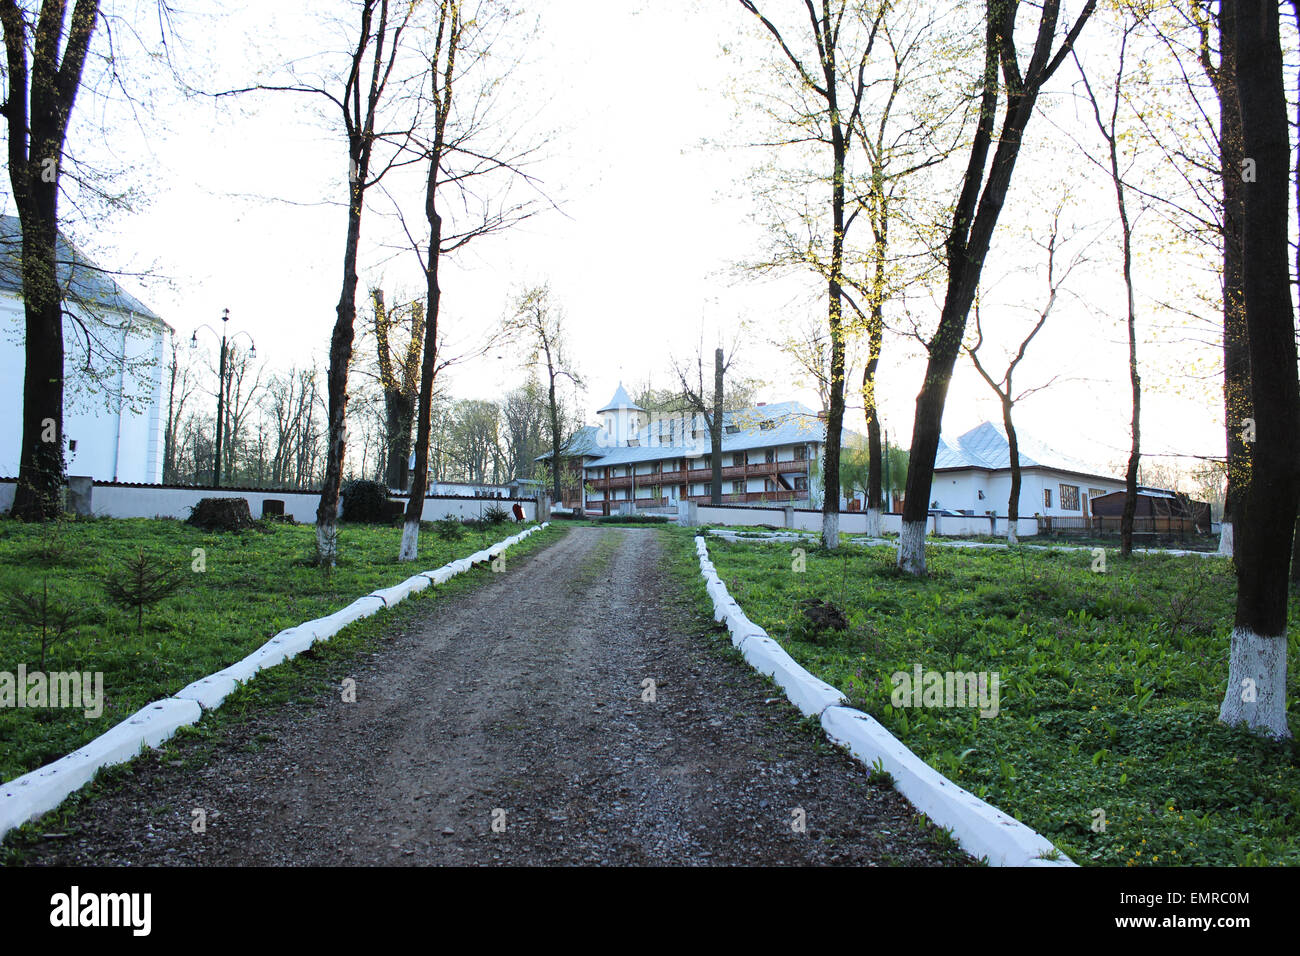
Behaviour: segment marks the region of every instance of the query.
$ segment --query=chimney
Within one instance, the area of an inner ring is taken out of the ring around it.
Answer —
[[[757,402],[755,407],[765,407],[767,403],[765,402]]]

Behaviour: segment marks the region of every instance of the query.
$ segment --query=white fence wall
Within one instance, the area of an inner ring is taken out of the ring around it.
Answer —
[[[263,500],[269,499],[283,500],[285,513],[300,523],[314,524],[320,493],[302,492],[172,488],[167,487],[96,485],[92,493],[92,509],[95,516],[116,518],[161,517],[188,518],[192,507],[203,497],[237,497],[247,499],[253,518],[261,517]],[[430,522],[450,515],[460,518],[480,518],[483,512],[495,504],[509,510],[516,500],[520,501],[527,520],[536,520],[536,501],[525,499],[450,497],[425,498],[422,519]],[[7,513],[12,507],[16,485],[14,481],[2,481],[0,485],[0,512]]]
[[[698,508],[698,519],[701,524],[718,524],[740,526],[774,525],[779,528],[784,527],[784,513],[782,509],[762,508],[718,507],[700,504]],[[928,531],[943,536],[1006,535],[1008,518],[1004,517],[996,518],[996,524],[987,516],[936,516],[930,516]],[[845,534],[864,534],[866,530],[866,515],[862,512],[840,512],[839,531]],[[820,532],[822,517],[819,511],[796,509],[793,514],[795,530]],[[1035,536],[1038,532],[1037,521],[1033,517],[1017,519],[1017,535],[1022,538]],[[881,532],[901,532],[901,515],[884,513],[881,517]]]

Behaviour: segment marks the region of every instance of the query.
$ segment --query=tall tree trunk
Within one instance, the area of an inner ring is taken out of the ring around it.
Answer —
[[[1017,4],[991,0],[987,4],[985,54],[980,115],[963,184],[954,212],[952,228],[946,240],[948,285],[937,331],[930,341],[926,375],[917,399],[897,566],[914,575],[926,574],[924,542],[933,473],[947,392],[989,246],[1012,178],[1020,147],[1041,86],[1052,75],[1095,9],[1095,0],[1088,0],[1055,55],[1050,52],[1059,13],[1059,2],[1047,0],[1042,4],[1038,33],[1029,67],[1020,80],[1013,39]],[[984,171],[996,117],[999,88],[998,67],[1005,47],[1004,75],[1014,70],[1018,82],[1008,80],[1007,108],[986,180]]]
[[[402,392],[398,389],[389,388],[384,391],[385,409],[386,457],[385,480],[390,488],[401,491],[406,489],[410,474],[411,435],[415,412],[415,398]]]
[[[328,407],[325,470],[316,523],[318,553],[323,563],[333,567],[337,556],[337,525],[341,479],[346,447],[346,417],[348,373],[352,355],[356,309],[355,297],[358,285],[357,262],[364,195],[363,181],[365,173],[354,165],[349,184],[348,226],[343,267],[343,286],[336,309],[336,320],[331,338],[330,359],[327,381]],[[354,146],[351,154],[355,162],[360,153],[359,146]]]
[[[1011,475],[1011,484],[1008,505],[1008,524],[1007,543],[1013,546],[1018,544],[1017,526],[1019,517],[1019,504],[1022,482],[1022,474],[1019,460],[1018,439],[1013,422],[1012,411],[1013,403],[1010,398],[1010,383],[1008,382],[1006,395],[1002,396],[1001,401],[1004,425],[1007,434]]]
[[[550,422],[552,459],[551,478],[552,501],[555,506],[562,506],[561,487],[561,471],[563,464],[560,455],[562,440],[559,419],[559,412],[556,391],[556,380],[557,372],[548,352],[548,404]]]
[[[888,214],[877,172],[874,188],[879,211],[873,251],[874,274],[871,284],[873,293],[870,305],[867,334],[868,354],[864,369],[862,390],[868,435],[868,472],[866,533],[867,537],[879,537],[881,530],[882,498],[882,461],[881,424],[876,393],[876,377],[883,345],[883,306],[887,280],[886,270]]]
[[[1300,488],[1300,400],[1293,310],[1289,290],[1288,236],[1290,152],[1277,2],[1237,0],[1237,18],[1225,33],[1224,42],[1235,48],[1235,84],[1241,111],[1243,155],[1254,161],[1256,175],[1243,183],[1243,291],[1251,370],[1251,398],[1255,416],[1255,442],[1248,443],[1249,475],[1234,521],[1238,590],[1230,652],[1228,682],[1219,720],[1279,739],[1292,736],[1286,720],[1288,573]]]
[[[824,492],[822,506],[822,546],[828,549],[837,549],[839,544],[840,470],[844,406],[845,374],[845,350],[842,317],[843,299],[842,278],[845,224],[844,216],[846,143],[838,112],[837,85],[832,49],[828,48],[826,57],[831,58],[826,69],[829,114],[832,120],[832,145],[834,164],[832,191],[832,212],[833,228],[830,275],[828,283],[828,319],[831,349],[831,365],[830,400],[827,417],[824,458]]]
[[[1133,532],[1137,495],[1137,479],[1140,460],[1140,428],[1141,384],[1137,360],[1135,302],[1132,272],[1131,229],[1127,214],[1123,185],[1120,177],[1115,142],[1111,140],[1111,161],[1122,231],[1122,267],[1127,296],[1127,325],[1132,412],[1131,423],[1131,443],[1126,472],[1126,494],[1121,520],[1121,555],[1127,557],[1131,555],[1133,543]]]
[[[81,83],[84,61],[98,18],[99,0],[77,0],[68,23],[67,40],[63,42],[66,0],[45,0],[35,24],[29,23],[29,14],[13,2],[0,3],[0,21],[6,49],[6,98],[0,111],[7,123],[7,155],[11,187],[22,230],[21,262],[25,323],[22,428],[18,481],[11,514],[19,519],[43,521],[57,517],[61,507],[60,494],[65,475],[63,419],[64,359],[62,294],[57,276],[58,199],[62,157],[67,128]]]
[[[54,190],[33,190],[37,193],[20,213],[22,228],[22,274],[25,320],[26,357],[23,394],[22,441],[18,480],[12,512],[17,519],[44,521],[56,517],[60,510],[60,493],[64,478],[63,394],[64,390],[64,348],[62,330],[62,299],[56,273],[57,199]]]
[[[419,401],[416,429],[416,463],[406,510],[399,553],[399,561],[414,561],[418,555],[418,538],[427,487],[431,425],[433,384],[436,366],[437,335],[440,312],[440,288],[438,274],[442,220],[436,209],[436,182],[438,163],[437,158],[432,162],[426,202],[426,215],[431,227],[431,235],[428,248],[427,297],[424,350],[422,359]]]
[[[714,391],[713,395],[712,412],[709,418],[711,453],[710,500],[713,505],[722,504],[721,480],[722,462],[723,409],[724,403],[724,352],[719,347],[715,352]]]

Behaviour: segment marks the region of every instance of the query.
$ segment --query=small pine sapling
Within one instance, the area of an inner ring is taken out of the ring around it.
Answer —
[[[50,596],[47,579],[42,579],[42,588],[38,591],[9,587],[0,598],[4,612],[19,625],[40,630],[40,646],[39,669],[44,672],[49,649],[75,632],[76,628],[88,619],[83,605],[68,604]]]
[[[108,574],[104,578],[105,589],[110,599],[120,607],[128,610],[134,608],[137,613],[137,630],[140,635],[143,631],[143,615],[145,608],[157,603],[172,595],[182,587],[185,579],[183,570],[179,567],[159,564],[153,556],[148,555],[140,548],[136,556],[127,560],[120,571]]]

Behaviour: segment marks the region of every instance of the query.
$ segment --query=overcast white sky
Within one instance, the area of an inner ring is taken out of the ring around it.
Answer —
[[[752,152],[703,146],[705,139],[726,138],[736,104],[727,94],[737,62],[721,52],[724,44],[760,51],[746,14],[734,0],[549,0],[532,5],[541,28],[516,76],[515,110],[551,139],[534,171],[561,210],[545,212],[509,233],[473,244],[445,276],[444,321],[465,342],[500,320],[512,292],[546,280],[565,310],[574,355],[587,384],[583,407],[594,413],[622,380],[631,388],[649,378],[668,385],[671,357],[692,354],[704,328],[706,347],[730,342],[742,320],[771,331],[825,312],[824,290],[813,278],[736,279],[732,265],[762,252],[763,233],[753,222],[743,174],[760,158]],[[107,267],[155,271],[168,279],[122,280],[187,339],[200,322],[218,326],[222,308],[256,339],[259,356],[282,368],[325,360],[339,292],[344,233],[345,148],[332,119],[308,98],[279,93],[219,108],[199,99],[160,109],[166,128],[150,126],[146,137],[128,128],[112,138],[113,150],[145,189],[149,202],[92,230],[71,225],[74,238]],[[1018,427],[1067,453],[1104,467],[1126,456],[1130,413],[1118,274],[1102,241],[1093,264],[1030,351],[1018,379],[1027,387],[1059,375],[1064,379],[1018,409]],[[176,20],[190,77],[215,87],[251,81],[259,66],[310,51],[316,12],[337,4],[253,4],[234,5],[194,0],[192,12]],[[1012,273],[1027,262],[1017,238],[1040,221],[1062,181],[1087,174],[1061,135],[1036,116],[1037,164],[1023,158],[985,276],[1007,277],[985,305],[985,320],[1008,340],[1025,320],[1009,303],[1038,304],[1042,280]],[[1143,416],[1145,447],[1154,452],[1221,454],[1219,381],[1189,377],[1193,353],[1143,345],[1150,360]],[[365,217],[360,312],[367,284],[380,283],[393,294],[420,288],[414,262],[391,253],[402,234],[377,195]],[[879,393],[890,434],[906,444],[924,366],[916,343],[890,338],[881,369]],[[763,381],[760,399],[817,401],[778,353],[752,334],[741,346],[742,371]],[[989,391],[963,357],[952,385],[944,425],[952,436],[1000,413]],[[490,357],[450,371],[447,384],[458,397],[494,398],[523,378],[516,359]],[[1106,193],[1082,185],[1072,219],[1094,225],[1110,217]],[[1168,284],[1168,263],[1145,259],[1151,285]],[[849,427],[863,428],[854,378]],[[1069,124],[1073,108],[1058,106],[1058,120]],[[181,102],[160,93],[158,104]]]

